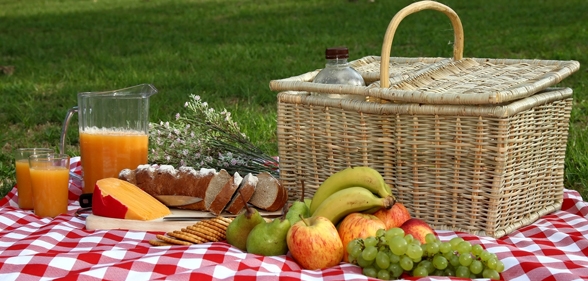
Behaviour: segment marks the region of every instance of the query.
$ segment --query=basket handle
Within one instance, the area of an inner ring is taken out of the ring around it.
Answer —
[[[397,28],[401,21],[407,16],[413,13],[426,9],[430,9],[442,12],[448,16],[453,26],[454,32],[454,47],[453,54],[454,60],[461,60],[463,57],[464,38],[463,27],[457,14],[449,7],[443,4],[433,1],[420,1],[405,7],[396,14],[391,21],[386,31],[382,48],[381,56],[380,79],[381,88],[389,88],[389,63],[382,63],[384,62],[388,62],[390,58],[391,47],[394,35]]]

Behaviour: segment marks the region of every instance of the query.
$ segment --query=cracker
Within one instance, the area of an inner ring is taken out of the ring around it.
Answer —
[[[220,228],[224,230],[226,230],[228,227],[228,225],[218,221],[208,221],[209,224],[211,224],[215,225]]]
[[[178,245],[192,245],[195,243],[180,240],[162,235],[156,235],[157,238],[166,242]]]
[[[229,225],[232,220],[232,219],[227,218],[221,216],[217,217],[216,217],[210,220],[213,221],[218,222],[227,226]]]
[[[167,235],[170,236],[183,240],[191,242],[198,244],[207,242],[209,241],[204,241],[204,240],[198,237],[194,237],[191,235],[185,235],[187,234],[180,232],[182,231],[176,231],[172,232],[168,232]]]
[[[224,240],[220,237],[219,236],[209,232],[204,229],[197,229],[193,228],[191,229],[187,229],[190,230],[189,232],[202,238],[212,242],[216,242]]]
[[[197,237],[197,234],[202,234],[199,232],[191,229],[183,228],[182,227],[181,231],[192,235],[196,235]],[[198,237],[200,237],[199,235]]]
[[[188,229],[186,229],[182,228],[181,231],[174,231],[175,233],[179,233],[185,235],[186,235],[193,238],[194,239],[201,241],[200,243],[203,243],[212,242],[212,241],[205,239],[188,231]]]
[[[208,240],[212,242],[216,242],[224,240],[216,235],[215,235],[208,232],[204,229],[200,229],[192,227],[193,226],[188,226],[186,230],[190,233],[196,235],[200,237]]]
[[[196,225],[188,228],[190,228],[190,229],[204,233],[204,234],[217,236],[218,238],[222,239],[223,236],[225,236],[225,234],[223,234],[213,229],[211,229],[203,225]]]
[[[150,244],[154,246],[172,246],[176,244],[172,244],[161,240],[153,239],[149,241]]]
[[[227,227],[222,227],[222,226],[215,223],[216,222],[208,221],[202,221],[200,225],[207,227],[211,229],[215,230],[224,236],[226,233]]]

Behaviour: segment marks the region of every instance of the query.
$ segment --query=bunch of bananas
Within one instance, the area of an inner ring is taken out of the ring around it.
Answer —
[[[310,206],[310,212],[311,216],[322,216],[328,218],[335,225],[347,215],[354,212],[373,213],[382,208],[391,208],[395,202],[395,198],[392,194],[391,189],[385,182],[381,174],[377,171],[368,167],[357,167],[353,168],[347,168],[332,175],[320,185],[313,197]]]

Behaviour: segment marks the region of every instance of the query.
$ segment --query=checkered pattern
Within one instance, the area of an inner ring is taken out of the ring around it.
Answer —
[[[77,199],[81,191],[81,182],[71,181],[70,186],[70,201],[68,214],[61,215],[53,219],[37,217],[31,212],[18,209],[16,187],[0,203],[0,280],[148,280],[214,280],[233,279],[290,280],[368,280],[357,266],[346,263],[327,269],[314,271],[304,270],[289,256],[266,257],[245,253],[223,242],[186,246],[153,247],[147,242],[162,233],[117,230],[99,231],[86,231],[84,219],[75,217],[74,213],[79,207]],[[505,270],[502,274],[503,280],[588,280],[588,205],[576,191],[565,190],[562,210],[543,217],[533,224],[500,239],[496,239],[449,231],[438,231],[437,235],[444,242],[458,235],[473,243],[480,243],[489,251],[496,254],[505,263]],[[71,170],[80,173],[79,158],[72,158]],[[447,277],[419,278],[419,280],[453,280]],[[411,281],[417,278],[405,277]]]

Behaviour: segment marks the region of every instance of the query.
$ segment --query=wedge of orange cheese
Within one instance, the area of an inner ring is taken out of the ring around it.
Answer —
[[[151,220],[163,217],[172,213],[168,208],[156,199],[136,186],[126,181],[120,180],[116,178],[106,178],[97,181],[92,198],[92,210],[94,215],[113,218],[118,218],[138,220]]]

